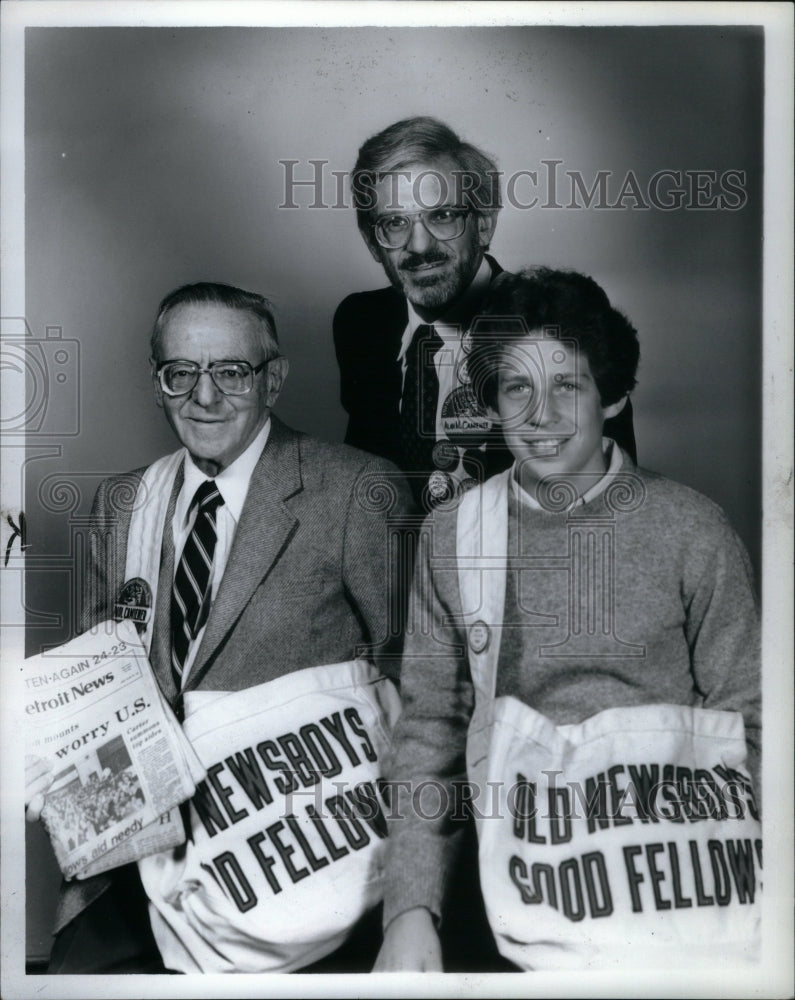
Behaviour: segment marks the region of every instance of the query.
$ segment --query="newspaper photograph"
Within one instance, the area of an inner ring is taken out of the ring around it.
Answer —
[[[129,621],[110,622],[59,647],[26,660],[23,675],[27,729],[26,754],[45,759],[52,767],[53,781],[45,796],[42,819],[51,839],[56,857],[66,878],[84,878],[182,843],[185,834],[177,805],[190,797],[205,772],[167,704],[163,701],[133,624]]]

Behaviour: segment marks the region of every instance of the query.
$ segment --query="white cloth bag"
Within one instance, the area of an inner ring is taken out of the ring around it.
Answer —
[[[457,568],[475,705],[467,736],[467,773],[472,786],[479,842],[479,872],[489,920],[501,953],[523,968],[545,970],[685,967],[756,960],[760,948],[761,829],[748,771],[742,715],[668,704],[606,710],[578,725],[559,726],[514,698],[495,698],[507,565],[509,469],[464,495],[457,517]],[[604,793],[611,804],[613,775],[619,801],[629,782],[631,764],[641,787],[657,767],[657,821],[632,814],[632,790],[626,794],[618,822],[589,823],[582,802]],[[512,815],[531,801],[527,783],[534,783],[535,822]],[[692,798],[703,796],[702,809],[717,816],[693,819]],[[573,813],[568,819],[551,817],[550,800],[559,811],[568,802]],[[609,907],[602,889],[610,888]]]
[[[184,848],[146,858],[138,865],[149,900],[153,930],[166,967],[183,972],[287,972],[307,965],[338,948],[361,915],[382,899],[381,873],[386,831],[377,784],[400,704],[396,688],[369,663],[360,660],[309,668],[239,692],[187,692],[184,729],[209,774],[191,803],[192,837]]]
[[[502,697],[495,702],[487,766],[491,810],[478,824],[481,883],[489,919],[501,953],[523,968],[545,970],[698,967],[718,963],[733,965],[758,958],[762,880],[761,827],[748,773],[742,715],[666,704],[606,710],[577,725],[559,726],[512,697]]]

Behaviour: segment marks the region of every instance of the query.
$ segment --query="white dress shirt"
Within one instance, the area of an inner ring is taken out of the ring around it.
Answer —
[[[268,439],[271,423],[269,418],[247,449],[233,462],[215,477],[214,481],[225,502],[216,511],[216,526],[217,538],[211,576],[211,600],[214,601],[223,575],[247,494],[252,474]],[[185,451],[184,482],[177,499],[172,526],[174,550],[174,571],[175,575],[183,549],[194,523],[197,511],[191,504],[196,491],[209,477],[197,467],[190,455]],[[183,688],[203,637],[206,625],[197,634],[189,646],[182,674]]]
[[[398,358],[401,362],[403,381],[405,381],[407,352],[417,327],[421,325],[432,325],[444,342],[433,357],[439,383],[439,390],[436,419],[437,439],[445,437],[441,423],[441,409],[446,399],[455,387],[455,369],[461,353],[461,336],[468,329],[443,317],[428,324],[416,312],[411,302],[407,300],[408,314],[408,322],[403,334]],[[492,276],[491,268],[485,256],[474,278],[466,293],[466,299],[481,297],[490,283]]]
[[[443,341],[434,356],[434,360],[439,386],[435,419],[436,441],[448,438],[442,419],[442,411],[450,395],[459,385],[457,371],[462,355],[462,336],[467,331],[472,318],[468,313],[472,303],[481,300],[492,279],[492,271],[489,263],[484,256],[473,280],[461,301],[451,310],[450,314],[433,321],[432,325]],[[398,359],[401,363],[404,386],[407,365],[406,356],[417,327],[427,323],[416,312],[410,301],[407,301],[408,313],[408,322],[403,334]],[[458,453],[457,467],[448,471],[453,481],[459,483],[468,477],[463,465],[464,448],[455,442]],[[465,324],[453,321],[457,312],[468,317]]]

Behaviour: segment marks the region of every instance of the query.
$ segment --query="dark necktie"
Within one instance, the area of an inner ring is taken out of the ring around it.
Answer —
[[[415,331],[406,354],[406,368],[401,408],[400,431],[404,471],[430,473],[434,468],[432,453],[436,437],[436,414],[439,391],[439,386],[434,357],[443,340],[432,325],[422,324]]]
[[[217,537],[216,526],[216,511],[224,502],[213,480],[204,482],[197,490],[190,507],[197,507],[195,520],[182,552],[173,583],[171,620],[172,642],[172,670],[177,691],[181,690],[183,669],[191,642],[206,622],[209,609],[213,560]]]

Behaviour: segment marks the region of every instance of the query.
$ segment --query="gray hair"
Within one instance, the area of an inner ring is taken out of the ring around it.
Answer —
[[[163,328],[168,314],[179,305],[216,304],[232,309],[248,312],[257,319],[263,345],[267,359],[279,355],[278,338],[272,304],[264,296],[221,283],[202,282],[179,287],[164,297],[159,306],[151,335],[151,356],[157,360]]]
[[[462,140],[449,126],[434,117],[416,116],[398,121],[365,141],[360,148],[352,176],[353,203],[357,211],[357,225],[366,238],[369,231],[370,214],[375,205],[374,188],[381,176],[390,172],[404,169],[411,164],[436,161],[443,157],[451,158],[462,179],[461,191],[470,207],[478,214],[495,213],[501,208],[500,173],[494,161],[480,149]]]

